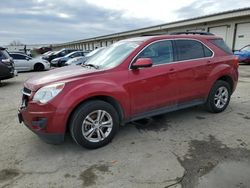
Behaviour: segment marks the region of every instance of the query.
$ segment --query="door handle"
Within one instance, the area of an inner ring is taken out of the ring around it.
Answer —
[[[176,70],[174,68],[170,68],[169,71],[172,72]]]

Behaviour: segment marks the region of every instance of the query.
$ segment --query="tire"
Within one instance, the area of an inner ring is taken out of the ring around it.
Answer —
[[[72,116],[70,123],[70,132],[72,137],[76,143],[84,147],[89,149],[93,149],[101,147],[107,145],[114,137],[119,128],[119,119],[118,114],[114,107],[110,104],[106,102],[99,100],[94,100],[81,104],[75,111]],[[102,117],[98,119],[98,115]],[[103,125],[99,123],[102,121]],[[106,123],[104,126],[104,121]]]
[[[58,67],[62,67],[65,66],[66,61],[59,60],[57,65]]]
[[[219,80],[213,85],[212,89],[211,89],[207,100],[206,103],[207,110],[213,113],[218,113],[224,111],[227,107],[230,101],[231,95],[231,91],[229,83],[221,80]]]
[[[34,70],[37,71],[43,71],[44,69],[44,65],[40,63],[36,63],[34,67]]]

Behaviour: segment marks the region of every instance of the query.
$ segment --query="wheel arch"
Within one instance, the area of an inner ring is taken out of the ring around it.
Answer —
[[[104,95],[96,95],[98,96],[93,96],[86,99],[85,99],[76,105],[70,113],[70,115],[69,115],[67,120],[66,127],[65,131],[68,132],[69,130],[70,122],[74,113],[79,106],[89,101],[94,100],[99,100],[104,101],[112,105],[118,113],[120,125],[123,122],[124,118],[124,111],[120,103],[114,98],[110,96]]]
[[[40,65],[44,67],[42,68],[45,69],[45,68],[44,64],[40,62],[36,62],[33,67],[33,70],[36,70],[36,66]]]
[[[227,82],[230,86],[231,92],[233,92],[234,84],[233,79],[228,75],[222,75],[224,76],[220,76],[216,81],[221,80]]]

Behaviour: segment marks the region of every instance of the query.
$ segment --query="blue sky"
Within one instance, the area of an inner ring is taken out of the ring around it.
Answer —
[[[99,0],[0,0],[0,21],[1,25],[0,34],[0,46],[8,44],[14,40],[18,40],[26,44],[58,43],[98,36],[145,27],[198,16],[234,9],[248,7],[250,6],[249,0],[197,0],[176,0],[173,4],[173,1],[151,0]]]

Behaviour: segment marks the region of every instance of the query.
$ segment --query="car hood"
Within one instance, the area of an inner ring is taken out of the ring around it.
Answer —
[[[38,74],[38,75],[30,77],[23,85],[33,91],[35,91],[41,87],[42,87],[45,85],[56,82],[64,81],[75,78],[81,76],[83,77],[84,76],[91,74],[91,73],[100,72],[100,70],[97,70],[93,68],[87,68],[79,66],[69,66],[65,67],[59,68],[56,69],[41,73]]]
[[[41,60],[45,60],[41,57],[43,56],[39,56],[32,58],[32,60],[40,61]]]
[[[53,62],[56,62],[61,59],[63,58],[61,57],[57,57],[59,58],[55,58],[51,61]]]

